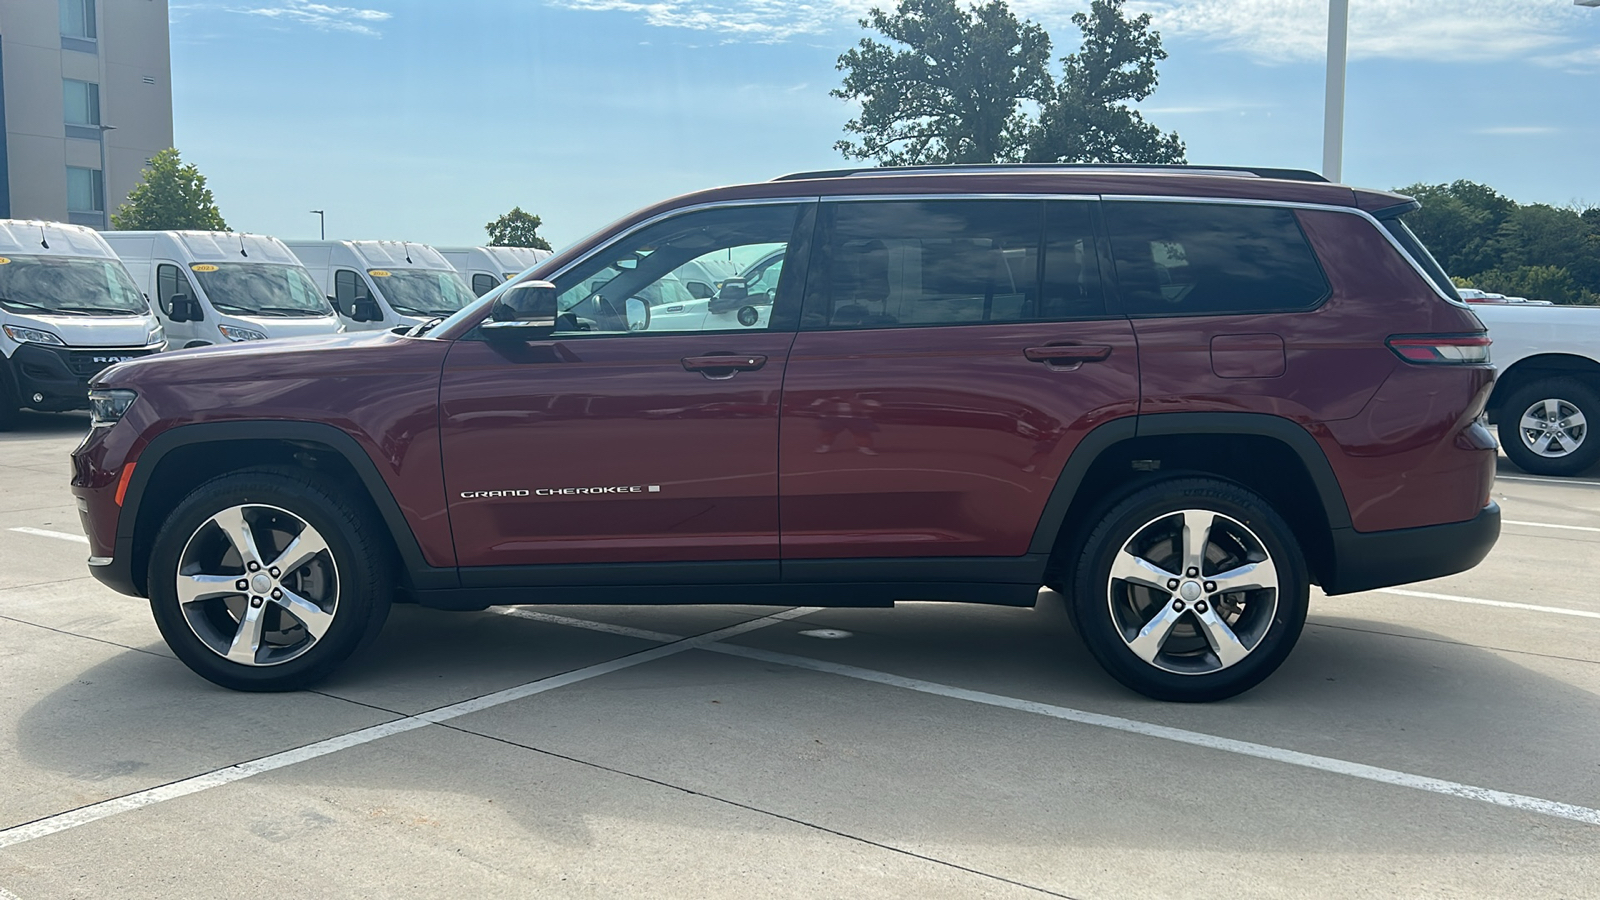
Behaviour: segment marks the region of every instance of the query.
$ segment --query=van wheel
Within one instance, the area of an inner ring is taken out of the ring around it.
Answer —
[[[172,651],[195,672],[221,686],[244,691],[283,691],[304,688],[321,679],[376,637],[389,612],[393,559],[371,514],[341,498],[336,490],[296,472],[248,471],[221,477],[195,488],[166,520],[153,547],[147,581],[153,616]]]
[[[1521,469],[1532,474],[1562,476],[1579,474],[1600,462],[1600,440],[1588,435],[1587,420],[1592,417],[1600,421],[1600,397],[1587,384],[1572,378],[1559,377],[1540,380],[1516,389],[1501,406],[1497,430],[1507,456]]]
[[[1195,702],[1225,699],[1254,687],[1279,667],[1300,637],[1308,607],[1309,581],[1303,556],[1286,522],[1263,499],[1236,484],[1205,478],[1183,478],[1150,485],[1110,508],[1090,532],[1079,559],[1070,611],[1080,637],[1108,673],[1129,688],[1156,699]]]

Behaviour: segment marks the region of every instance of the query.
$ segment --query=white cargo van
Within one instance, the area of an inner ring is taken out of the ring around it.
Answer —
[[[165,350],[164,332],[137,286],[113,252],[94,230],[81,226],[51,222],[0,220],[0,430],[12,425],[21,407],[50,411],[88,408],[87,386],[90,379],[111,364]]]
[[[226,232],[178,231],[103,232],[103,236],[153,303],[164,325],[171,347],[186,347],[335,333],[343,327],[319,286],[284,244],[271,236]]]
[[[475,296],[481,296],[500,284],[551,256],[551,251],[532,248],[494,246],[496,247],[442,247],[437,250],[470,285]]]
[[[372,330],[414,326],[436,317],[449,316],[476,298],[465,282],[438,251],[428,245],[401,241],[288,241],[287,246],[308,269],[325,294],[332,298],[338,313],[350,330]]]

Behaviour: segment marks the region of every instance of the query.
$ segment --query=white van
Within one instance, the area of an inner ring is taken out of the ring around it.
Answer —
[[[437,250],[428,245],[401,241],[288,241],[287,245],[308,269],[351,330],[374,330],[413,326],[440,316],[449,316],[476,298],[465,282]]]
[[[490,290],[551,256],[551,251],[532,248],[497,247],[442,247],[437,250],[469,284],[475,296],[481,296]]]
[[[41,221],[0,220],[0,430],[13,425],[19,407],[56,411],[88,408],[87,386],[90,379],[111,364],[161,351],[167,347],[161,324],[152,316],[148,303],[115,254],[94,230],[83,226]]]
[[[230,232],[176,231],[127,231],[102,234],[154,305],[173,348],[337,333],[343,328],[323,292],[285,245],[274,237]]]

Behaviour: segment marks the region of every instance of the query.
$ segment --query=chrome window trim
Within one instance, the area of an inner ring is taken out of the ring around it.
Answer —
[[[938,200],[1019,200],[1098,201],[1101,195],[1090,194],[1031,193],[963,193],[896,194],[862,194],[822,196],[820,202],[899,201],[916,202]]]
[[[1104,201],[1133,202],[1154,202],[1262,206],[1351,214],[1366,220],[1412,268],[1436,296],[1448,303],[1463,309],[1470,309],[1469,305],[1459,299],[1450,297],[1442,291],[1422,266],[1371,212],[1354,207],[1298,201],[1266,200],[1239,198],[1176,197],[1150,195],[1105,194],[1099,198]]]

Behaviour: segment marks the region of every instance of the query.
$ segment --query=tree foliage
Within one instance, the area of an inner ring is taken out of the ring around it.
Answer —
[[[875,7],[860,24],[890,40],[888,44],[867,36],[839,58],[837,68],[847,74],[833,96],[860,103],[860,113],[844,126],[857,140],[841,140],[834,146],[848,158],[871,159],[885,165],[1034,161],[1183,163],[1184,147],[1176,134],[1161,132],[1128,105],[1147,98],[1158,84],[1157,64],[1167,56],[1147,14],[1130,19],[1122,12],[1123,0],[1093,0],[1090,11],[1072,17],[1083,35],[1079,51],[1062,58],[1063,72],[1059,81],[1050,74],[1051,39],[1040,25],[1016,17],[1003,0],[962,7],[954,0],[901,0],[892,13]]]
[[[1409,186],[1398,190],[1423,202],[1422,208],[1407,215],[1405,220],[1458,283],[1488,291],[1564,303],[1600,304],[1600,207],[1577,209],[1538,204],[1522,205],[1481,184],[1463,180],[1449,184]]]
[[[1032,137],[1028,160],[1109,163],[1184,163],[1186,148],[1175,132],[1163,133],[1129,105],[1147,99],[1158,85],[1157,63],[1167,58],[1158,32],[1152,31],[1148,12],[1129,20],[1122,11],[1123,0],[1094,0],[1088,13],[1075,13],[1072,18],[1083,34],[1080,51],[1062,58],[1065,73],[1041,112],[1039,125]]]
[[[547,250],[552,249],[550,244],[536,232],[542,223],[541,217],[528,213],[517,206],[484,226],[490,239],[490,246],[525,247]]]
[[[868,37],[839,58],[837,68],[846,73],[842,87],[831,92],[836,98],[861,101],[860,115],[846,123],[845,131],[861,136],[859,143],[841,139],[835,146],[847,157],[878,160],[885,165],[994,162],[1022,159],[1032,124],[1022,109],[1024,102],[1044,103],[1053,89],[1049,72],[1050,40],[1042,27],[1017,20],[1003,0],[963,9],[953,0],[902,0],[892,15],[875,7],[860,24],[909,49],[897,49]]]
[[[143,172],[140,183],[131,191],[126,202],[112,216],[112,227],[117,230],[189,230],[230,231],[217,207],[212,191],[206,187],[206,179],[193,164],[184,164],[176,148],[168,148],[157,153]]]

